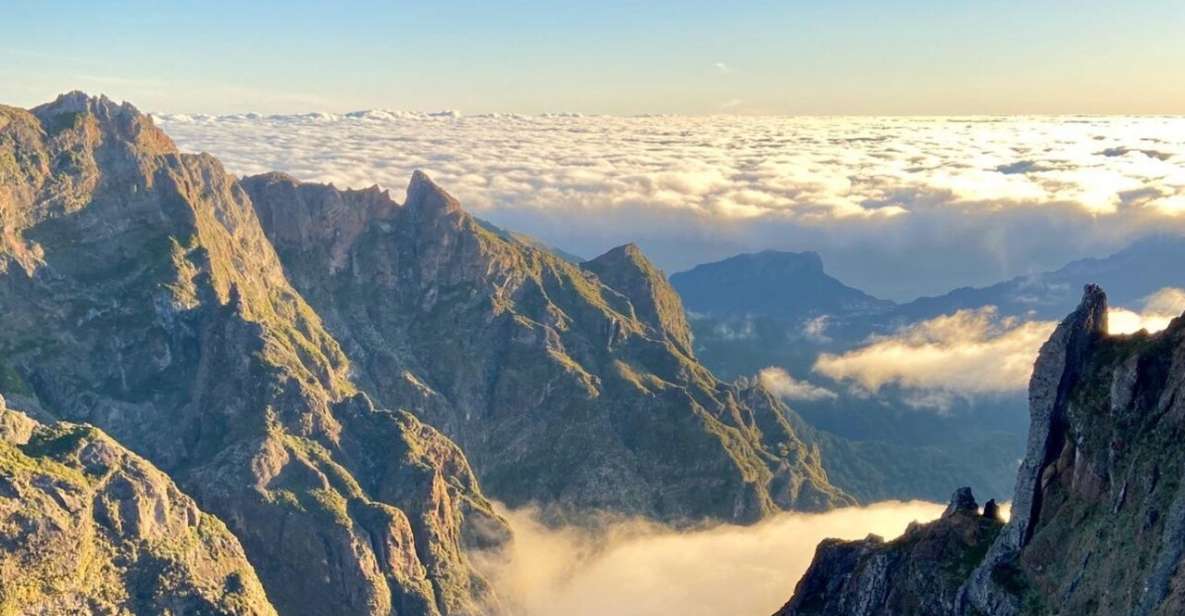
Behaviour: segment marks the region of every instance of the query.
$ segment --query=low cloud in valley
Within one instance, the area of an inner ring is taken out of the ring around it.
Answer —
[[[532,510],[504,512],[516,533],[512,553],[478,555],[477,560],[495,585],[501,598],[515,607],[521,616],[601,616],[605,614],[707,616],[723,614],[768,614],[783,605],[813,557],[817,543],[828,536],[855,540],[873,532],[887,538],[898,536],[911,521],[927,521],[938,517],[945,506],[926,502],[882,502],[866,507],[841,509],[819,514],[784,513],[751,527],[725,525],[696,530],[679,530],[645,521],[620,521],[594,531],[571,527],[552,529],[541,524]]]

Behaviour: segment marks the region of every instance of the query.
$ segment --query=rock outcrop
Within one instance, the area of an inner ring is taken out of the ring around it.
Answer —
[[[796,587],[794,597],[774,616],[809,615],[864,616],[937,616],[955,613],[961,585],[992,544],[1003,524],[997,517],[981,513],[970,489],[964,487],[956,491],[941,518],[929,524],[912,524],[901,537],[888,542],[875,535],[859,541],[826,540],[819,545],[811,566]]]
[[[276,615],[238,541],[220,520],[200,510],[166,475],[94,427],[62,423],[44,426],[18,411],[8,410],[0,397],[0,614],[130,613],[143,614]]]
[[[1024,614],[1178,614],[1185,610],[1185,484],[1181,480],[1185,456],[1180,444],[1185,436],[1185,319],[1177,318],[1161,333],[1106,336],[1107,301],[1102,289],[1089,284],[1078,309],[1064,320],[1041,350],[1030,385],[1031,428],[1027,452],[1018,474],[1011,516],[981,558],[973,559],[952,603],[950,589],[900,577],[907,569],[922,568],[936,577],[968,562],[957,555],[901,561],[889,575],[901,580],[893,592],[927,609],[924,613],[1005,616]],[[857,561],[821,558],[835,546],[821,551],[784,614],[841,613],[833,610],[809,611],[806,606],[839,606],[847,595],[871,597],[869,607],[853,613],[891,613],[890,595],[875,595],[877,580],[855,583],[843,589],[808,583],[828,571],[842,579],[861,578]],[[936,531],[948,523],[946,517],[926,527]],[[885,548],[869,546],[868,552],[882,558]]]
[[[716,379],[691,353],[691,336],[678,295],[635,246],[625,246],[580,265],[479,222],[422,172],[412,176],[404,205],[379,189],[339,190],[272,173],[242,180],[290,278],[335,335],[355,369],[356,382],[384,406],[406,408],[456,441],[465,451],[489,493],[513,506],[535,503],[560,516],[590,509],[603,509],[677,522],[702,519],[752,521],[782,509],[819,510],[854,502],[827,482],[816,448],[792,428],[792,412],[766,392],[746,392]]]
[[[495,597],[464,556],[466,546],[493,547],[508,539],[508,529],[484,498],[463,454],[445,437],[406,413],[377,409],[352,381],[350,362],[309,305],[290,284],[243,188],[212,156],[179,153],[168,138],[132,106],[73,93],[30,111],[0,106],[0,392],[40,419],[94,424],[169,475],[203,509],[223,520],[240,542],[274,606],[284,614],[483,614],[498,611]]]

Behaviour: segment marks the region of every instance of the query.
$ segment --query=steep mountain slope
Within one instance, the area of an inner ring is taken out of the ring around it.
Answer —
[[[243,189],[211,156],[180,154],[166,136],[132,107],[73,93],[29,112],[0,106],[0,392],[41,418],[93,423],[168,474],[207,511],[221,518],[239,539],[276,609],[286,614],[478,614],[497,609],[486,582],[469,567],[462,547],[498,545],[508,532],[483,497],[463,455],[450,441],[405,413],[378,410],[352,385],[348,360],[312,310],[288,282]]]
[[[1185,606],[1185,485],[1181,481],[1183,458],[1180,444],[1185,432],[1185,319],[1176,319],[1168,329],[1155,335],[1106,336],[1107,300],[1100,288],[1090,285],[1078,309],[1063,321],[1041,351],[1030,385],[1031,426],[1027,454],[1018,472],[1011,517],[983,556],[967,551],[917,562],[895,562],[890,567],[926,567],[931,576],[965,570],[968,558],[975,564],[961,582],[953,604],[927,586],[888,572],[879,577],[901,580],[895,591],[930,614],[1180,614]],[[886,614],[892,606],[864,585],[846,590],[874,597],[859,606],[844,605],[839,588],[802,583],[785,614]],[[804,580],[816,578],[823,570],[842,577],[856,571],[857,562],[843,561],[842,552],[858,547],[821,547]],[[890,548],[877,546],[870,549],[880,555]],[[947,522],[940,519],[929,528],[938,529]]]
[[[0,613],[98,613],[264,615],[275,614],[238,541],[219,520],[201,510],[162,473],[93,427],[61,423],[45,427],[20,412],[8,409],[0,397]]]
[[[459,442],[490,493],[513,506],[536,502],[560,516],[587,509],[605,509],[677,521],[707,518],[750,522],[779,509],[823,509],[853,501],[828,483],[816,450],[789,425],[792,413],[760,387],[746,391],[720,382],[692,356],[690,334],[678,296],[634,246],[625,246],[580,266],[486,227],[422,173],[414,174],[402,206],[380,190],[343,191],[271,173],[242,181],[293,283],[323,317],[353,363],[359,384],[384,405],[409,409]]]

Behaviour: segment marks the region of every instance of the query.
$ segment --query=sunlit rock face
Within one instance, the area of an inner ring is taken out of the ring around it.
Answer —
[[[828,482],[816,449],[800,432],[801,420],[760,385],[740,387],[719,381],[695,359],[682,303],[663,275],[635,246],[625,245],[581,265],[473,218],[454,198],[421,173],[414,173],[402,205],[377,188],[349,192],[272,173],[242,182],[291,279],[320,315],[352,361],[356,381],[385,406],[408,409],[455,440],[470,458],[487,492],[513,506],[535,503],[561,518],[589,510],[608,510],[675,522],[709,519],[753,522],[779,510],[820,510],[855,502]]]
[[[903,603],[925,607],[917,613],[1006,615],[1036,613],[1108,614],[1177,614],[1185,608],[1178,572],[1185,553],[1185,494],[1180,487],[1181,439],[1185,430],[1185,320],[1177,319],[1157,334],[1108,335],[1108,299],[1099,287],[1088,284],[1079,308],[1061,323],[1040,351],[1029,389],[1031,424],[1027,453],[1018,472],[1010,518],[984,553],[932,557],[903,565],[849,587],[850,593],[868,600],[846,611],[837,611],[850,595],[818,582],[825,571],[846,580],[864,576],[858,562],[886,558],[893,548],[868,543],[835,545],[820,550],[817,569],[807,573],[784,614],[887,614]],[[897,585],[891,594],[880,593],[877,580],[904,575],[911,567],[927,567],[933,579],[957,570],[958,595],[920,580]],[[941,528],[944,518],[930,526],[931,532]]]
[[[64,423],[43,425],[19,411],[8,409],[0,396],[0,574],[0,612],[28,614],[109,613],[158,614],[162,613],[272,616],[276,614],[240,544],[221,521],[203,511],[163,473],[94,427]]]
[[[0,393],[38,419],[91,423],[163,471],[205,511],[221,519],[238,540],[275,608],[285,614],[484,614],[498,609],[487,583],[469,565],[463,550],[468,545],[495,546],[508,539],[507,528],[486,502],[463,455],[448,439],[408,414],[376,409],[351,380],[349,361],[308,304],[290,284],[243,188],[212,156],[180,154],[166,135],[132,106],[74,92],[30,111],[0,106],[0,315]],[[5,582],[25,583],[18,571],[4,574]]]

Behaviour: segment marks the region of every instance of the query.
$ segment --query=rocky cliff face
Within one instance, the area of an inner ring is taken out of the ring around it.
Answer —
[[[463,455],[447,438],[405,413],[376,409],[352,382],[350,362],[312,309],[289,283],[246,192],[211,156],[179,154],[169,139],[133,107],[74,93],[28,112],[0,106],[0,393],[37,417],[94,424],[165,472],[205,510],[221,518],[238,538],[276,609],[285,614],[479,614],[498,609],[485,581],[470,568],[463,551],[466,546],[493,546],[507,540],[507,529],[484,498]]]
[[[8,409],[0,397],[0,614],[122,613],[166,614],[275,615],[262,587],[237,540],[220,520],[200,510],[167,476],[95,428],[70,424],[42,425],[20,412]]]
[[[513,506],[536,502],[561,515],[584,509],[606,509],[676,521],[709,518],[750,522],[779,509],[823,509],[853,501],[828,483],[815,450],[791,426],[789,409],[763,392],[745,392],[719,381],[692,356],[691,337],[678,296],[635,246],[624,246],[580,266],[480,223],[422,173],[414,175],[405,204],[398,204],[381,190],[342,191],[272,173],[242,181],[291,280],[338,339],[356,371],[357,382],[385,406],[405,408],[459,442],[489,492]]]
[[[1089,284],[1079,308],[1062,323],[1041,350],[1030,385],[1031,427],[1027,454],[1018,473],[1010,520],[960,583],[955,601],[949,602],[950,586],[937,590],[922,579],[902,581],[896,592],[935,614],[1177,614],[1185,610],[1185,579],[1180,566],[1185,555],[1185,484],[1181,483],[1185,428],[1185,319],[1176,319],[1168,329],[1155,335],[1106,336],[1106,297],[1100,288]],[[845,593],[869,594],[874,585],[861,583],[846,590],[806,582],[829,570],[850,578],[857,570],[834,546],[821,552],[784,613],[886,614],[890,603],[878,597],[863,611],[807,610],[810,605],[839,606]],[[896,567],[926,568],[935,576],[961,562],[957,555],[913,560]],[[945,518],[930,526],[936,530],[948,523]]]
[[[875,535],[859,541],[826,540],[819,545],[812,565],[796,587],[794,598],[774,616],[805,615],[890,615],[935,616],[955,613],[960,586],[977,562],[981,560],[1003,525],[993,501],[981,512],[969,488],[962,488],[953,495],[949,506],[940,519],[931,524],[912,524],[901,537],[888,542]]]

